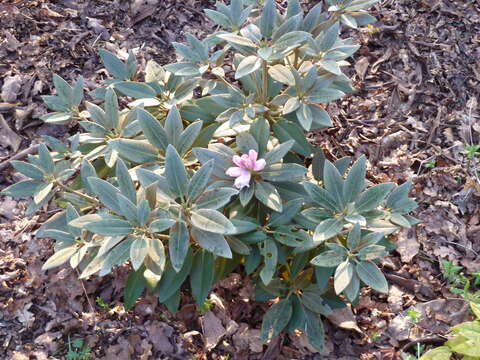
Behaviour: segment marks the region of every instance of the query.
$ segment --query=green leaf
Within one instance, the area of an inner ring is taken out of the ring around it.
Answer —
[[[35,179],[40,180],[44,178],[44,173],[40,168],[33,164],[27,162],[11,160],[10,163],[17,171],[24,175],[33,179]]]
[[[265,240],[261,249],[261,254],[264,258],[265,265],[260,272],[260,276],[264,284],[267,285],[271,282],[277,268],[278,256],[278,250],[274,240],[270,239]]]
[[[38,151],[39,155],[39,163],[38,165],[48,174],[53,174],[55,170],[55,165],[52,157],[45,144],[40,144],[39,147]]]
[[[118,82],[114,85],[117,90],[123,94],[127,96],[131,97],[135,99],[155,98],[157,94],[155,90],[147,84],[143,83],[127,81],[121,81],[123,82]]]
[[[177,107],[173,106],[168,113],[165,122],[165,131],[169,140],[169,143],[176,146],[180,138],[180,136],[183,130],[183,126],[181,117]]]
[[[69,107],[73,106],[73,90],[71,86],[62,78],[54,73],[53,77],[53,81],[55,89],[60,99]]]
[[[167,134],[156,118],[147,111],[143,109],[137,108],[136,111],[138,120],[142,128],[144,134],[147,139],[150,143],[156,147],[161,150],[166,150],[169,143]]]
[[[261,331],[261,340],[265,342],[272,339],[278,335],[287,325],[292,315],[292,305],[290,299],[283,299],[271,306],[271,307],[264,316],[263,319]]]
[[[344,253],[339,253],[333,250],[330,250],[323,252],[318,255],[311,260],[311,263],[316,266],[329,268],[330,267],[335,267],[337,266],[344,261],[347,254],[346,252]]]
[[[117,194],[121,194],[120,193],[119,189],[118,189],[108,182],[104,180],[94,177],[89,177],[88,181],[92,189],[102,203],[110,209],[120,214],[122,213],[122,209],[118,203]]]
[[[307,335],[309,343],[322,354],[325,350],[325,336],[323,324],[319,315],[316,314],[307,309],[304,309],[306,322],[305,325],[305,331]]]
[[[135,205],[137,200],[136,195],[136,191],[135,186],[130,176],[128,169],[123,160],[119,159],[116,163],[116,174],[117,180],[119,187],[121,193],[125,196]]]
[[[108,72],[117,79],[124,80],[128,79],[128,71],[125,64],[120,60],[112,53],[108,51],[103,49],[99,49],[99,53],[102,61]]]
[[[134,224],[138,224],[138,221],[137,208],[127,197],[122,194],[118,193],[117,195],[117,199],[119,206],[122,210],[122,215],[126,217],[129,221],[130,222]]]
[[[388,252],[384,246],[378,245],[370,245],[365,247],[364,247],[358,252],[357,257],[361,260],[365,260],[365,261],[378,259],[384,257],[388,255]]]
[[[215,210],[220,208],[229,203],[232,196],[236,195],[239,193],[237,189],[223,187],[219,187],[205,192],[198,198],[195,204],[195,207],[201,209],[213,209]]]
[[[310,92],[305,98],[314,104],[318,104],[327,103],[338,99],[344,96],[345,94],[344,92],[336,89],[328,88],[321,88],[313,92]]]
[[[325,52],[331,49],[334,45],[337,39],[339,33],[340,23],[337,21],[324,32],[323,36],[319,45],[319,49],[321,52]]]
[[[275,80],[283,84],[285,84],[290,86],[294,86],[295,84],[295,79],[289,67],[279,64],[269,67],[268,74]]]
[[[304,156],[309,157],[312,152],[311,146],[306,139],[304,132],[300,126],[292,122],[285,120],[281,120],[276,122],[273,126],[274,133],[278,138],[280,142],[286,142],[292,139],[296,142],[292,147],[294,151]]]
[[[208,295],[213,284],[214,276],[213,269],[214,271],[214,259],[212,254],[204,250],[199,250],[194,257],[193,264],[190,275],[190,283],[193,295],[198,306],[202,306],[204,302]]]
[[[148,252],[148,244],[147,239],[142,236],[143,237],[139,237],[135,238],[131,246],[130,251],[130,258],[132,265],[133,269],[136,271],[141,267],[146,256]]]
[[[117,129],[119,124],[118,125],[119,119],[119,109],[117,96],[114,90],[110,88],[107,88],[105,95],[104,110],[105,108],[105,120],[112,128]]]
[[[419,360],[450,360],[452,355],[452,352],[448,346],[442,346],[428,351],[419,358]]]
[[[38,188],[33,198],[35,204],[39,204],[49,196],[50,192],[52,189],[54,184],[52,183],[44,183]]]
[[[302,31],[291,31],[282,35],[279,39],[274,42],[274,48],[278,50],[283,51],[292,49],[296,47],[300,47],[311,35],[309,33]]]
[[[347,242],[347,244],[348,248],[352,250],[356,248],[357,248],[360,243],[361,233],[361,229],[359,224],[358,223],[353,226],[348,235]]]
[[[222,235],[193,228],[191,233],[193,237],[201,247],[215,255],[230,259],[232,258],[232,253],[228,243]]]
[[[383,274],[376,264],[371,262],[361,261],[356,264],[356,272],[360,279],[368,286],[372,287],[373,289],[382,293],[388,294],[388,284]]]
[[[258,153],[259,149],[258,144],[253,136],[249,133],[241,133],[237,135],[236,140],[237,145],[241,153],[248,154],[250,150],[254,150]]]
[[[141,163],[154,162],[158,160],[158,150],[147,142],[142,140],[122,139],[114,139],[110,140],[108,144],[115,150],[124,158],[132,162],[140,164]]]
[[[276,188],[272,185],[266,182],[262,181],[255,182],[255,196],[258,200],[271,209],[278,212],[282,212],[283,207],[282,205],[282,201],[278,192]]]
[[[347,287],[350,283],[354,274],[354,265],[347,259],[339,265],[336,270],[334,276],[334,288],[337,295],[343,292]]]
[[[203,122],[201,121],[195,121],[188,126],[181,134],[178,142],[176,147],[181,155],[187,152],[195,141],[199,134],[202,128]]]
[[[361,213],[373,210],[378,207],[388,194],[391,190],[394,185],[393,183],[382,183],[367,189],[369,190],[365,191],[358,201],[355,204],[355,209],[360,213]]]
[[[388,197],[386,204],[386,207],[393,209],[396,209],[399,202],[403,201],[407,198],[412,186],[412,181],[406,181],[406,182],[399,186],[394,189]]]
[[[363,191],[365,186],[366,168],[366,160],[365,156],[361,156],[353,165],[345,181],[343,191],[343,195],[347,204],[351,202],[355,201],[359,194]]]
[[[145,199],[141,200],[139,205],[138,206],[138,210],[137,214],[140,225],[142,226],[144,225],[149,221],[151,213],[151,207],[155,207],[156,203],[156,199],[150,198],[149,197],[148,188],[146,191],[146,195],[147,199]]]
[[[332,310],[328,304],[323,300],[322,296],[322,291],[317,291],[319,290],[318,286],[314,285],[303,289],[302,294],[300,298],[303,305],[312,312],[324,315],[330,315],[332,312]]]
[[[178,221],[170,230],[169,237],[169,251],[171,263],[173,268],[178,272],[182,269],[183,264],[189,248],[189,235],[188,230],[186,224],[182,221]]]
[[[234,232],[235,228],[228,218],[227,218],[221,213],[215,210],[209,209],[198,209],[192,211],[190,220],[194,226],[202,230],[220,234],[225,234]]]
[[[157,219],[152,222],[149,227],[149,231],[155,233],[160,233],[172,227],[176,222],[176,221],[172,219],[165,218],[163,219]]]
[[[145,279],[143,275],[144,270],[142,268],[137,271],[133,271],[129,273],[126,285],[124,289],[124,295],[123,297],[125,309],[127,310],[131,309],[136,301],[141,295],[146,287],[146,283]]]
[[[201,194],[202,194],[206,187],[210,179],[213,169],[214,163],[214,159],[212,159],[207,162],[198,170],[197,170],[192,178],[188,187],[187,198],[188,200],[193,201]]]
[[[253,137],[258,145],[258,149],[259,157],[263,156],[266,150],[269,139],[270,133],[270,127],[269,123],[266,119],[262,117],[258,117],[252,124],[250,128],[250,132]]]
[[[273,212],[270,219],[269,224],[270,227],[274,227],[286,224],[290,222],[299,212],[303,204],[303,199],[294,199],[284,204],[282,212]]]
[[[165,302],[169,298],[179,289],[187,277],[190,272],[193,262],[193,255],[191,249],[189,249],[183,263],[183,265],[179,271],[175,270],[169,262],[166,267],[161,280],[158,286],[157,294],[160,302]]]
[[[470,301],[470,307],[472,311],[479,320],[480,318],[480,304],[477,303],[473,301]]]
[[[166,154],[165,175],[169,185],[170,189],[178,196],[183,198],[187,195],[188,189],[188,179],[186,171],[183,162],[175,148],[171,145],[168,145]]]
[[[304,166],[298,164],[290,163],[278,163],[270,166],[261,171],[261,176],[264,180],[276,182],[290,181],[293,179],[302,177],[306,174],[307,170]]]
[[[476,358],[480,357],[480,349],[478,346],[478,341],[461,336],[455,336],[449,340],[445,343],[454,353],[458,353],[464,355],[466,355]],[[465,359],[465,356],[462,358]]]
[[[215,36],[219,38],[225,40],[230,43],[234,45],[238,45],[244,47],[257,48],[257,45],[250,40],[244,37],[237,35],[229,33],[225,33],[227,34],[219,34]]]
[[[271,38],[272,34],[277,18],[276,6],[274,0],[267,0],[263,9],[260,19],[259,27],[262,34],[264,38]]]
[[[313,236],[314,242],[321,243],[337,235],[343,228],[343,223],[340,219],[336,218],[331,218],[323,221],[316,227]]]
[[[73,220],[69,224],[72,226],[83,228],[100,235],[111,236],[123,236],[132,233],[133,229],[129,222],[115,216],[111,215],[105,215],[91,214],[93,215],[97,215],[96,217],[88,215],[83,216]]]
[[[22,181],[12,185],[4,189],[0,193],[3,195],[10,196],[16,198],[26,198],[32,196],[36,193],[39,188],[45,184],[44,182],[31,180],[25,180],[27,181]]]
[[[71,256],[72,256],[77,252],[78,248],[75,244],[74,246],[67,247],[57,251],[43,264],[42,269],[44,271],[48,270],[55,267],[59,266],[63,264],[69,260]]]
[[[295,111],[299,108],[301,104],[299,98],[297,97],[290,97],[286,102],[283,107],[282,114],[286,115]]]
[[[251,56],[245,57],[240,63],[237,68],[235,74],[235,79],[239,79],[254,72],[260,68],[261,66],[262,60],[256,56]]]
[[[275,163],[280,162],[283,158],[285,156],[295,143],[295,140],[289,140],[285,142],[278,145],[274,148],[265,154],[264,158],[266,162],[267,165],[271,165]]]
[[[330,162],[326,160],[324,168],[324,184],[325,188],[330,195],[335,199],[335,203],[337,204],[337,208],[343,209],[346,205],[345,200],[343,193],[344,185],[344,181],[340,173],[336,167]]]

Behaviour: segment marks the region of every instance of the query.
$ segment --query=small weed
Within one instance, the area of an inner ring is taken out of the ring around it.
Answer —
[[[371,335],[371,339],[374,343],[375,342],[381,338],[381,334],[378,332],[376,332]]]
[[[110,305],[106,303],[104,299],[101,297],[97,297],[95,301],[98,306],[103,309],[106,310],[110,311],[111,309]]]
[[[462,272],[460,271],[464,268],[463,267],[456,265],[451,261],[445,260],[443,260],[441,264],[442,269],[442,273],[445,279],[450,283],[454,284],[459,282],[460,278],[464,277]]]
[[[200,308],[200,312],[203,313],[205,313],[209,311],[213,308],[214,304],[213,303],[210,299],[206,299],[205,301]]]
[[[472,159],[480,155],[479,149],[480,151],[480,145],[467,145],[466,144],[464,153],[466,154],[467,158],[471,160]]]
[[[415,324],[417,324],[420,319],[420,315],[422,315],[414,309],[412,308],[411,308],[407,310],[407,315],[412,323]]]
[[[86,360],[90,359],[92,355],[91,353],[91,349],[87,346],[85,346],[84,341],[82,338],[77,338],[73,340],[71,340],[69,335],[68,340],[68,351],[66,355],[65,354],[66,359],[71,360]]]
[[[426,168],[432,169],[436,167],[436,160],[430,160],[426,162],[425,165]]]

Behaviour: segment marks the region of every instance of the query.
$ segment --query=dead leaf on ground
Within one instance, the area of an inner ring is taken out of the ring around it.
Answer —
[[[0,144],[4,144],[10,146],[11,148],[14,152],[18,151],[19,148],[22,141],[22,138],[13,131],[12,131],[2,115],[0,113]]]
[[[208,311],[205,315],[200,318],[201,323],[202,327],[202,331],[204,336],[206,350],[210,350],[215,348],[218,343],[226,333],[226,331],[222,324],[221,320],[217,317],[215,315],[212,311]]]
[[[350,306],[346,306],[346,307],[338,309],[334,309],[332,313],[325,317],[334,324],[344,329],[350,330],[354,330],[361,334],[364,334],[358,326],[356,320],[356,316],[354,315]]]
[[[406,263],[410,263],[414,256],[418,254],[420,247],[420,245],[417,240],[415,234],[415,230],[411,229],[403,229],[398,233],[397,248],[396,250],[400,253],[402,262]]]

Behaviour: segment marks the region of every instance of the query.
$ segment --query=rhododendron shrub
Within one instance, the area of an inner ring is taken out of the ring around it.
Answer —
[[[408,215],[417,205],[408,195],[411,184],[373,183],[366,179],[366,157],[326,159],[322,151],[307,140],[306,133],[332,126],[324,105],[354,90],[342,69],[359,46],[340,36],[342,26],[356,28],[375,20],[363,10],[377,0],[327,0],[305,12],[298,0],[291,0],[285,10],[272,0],[260,4],[251,0],[231,0],[229,5],[219,2],[214,10],[206,10],[206,15],[221,29],[201,40],[187,34],[186,43],[173,43],[179,60],[164,67],[151,60],[140,74],[134,54],[123,60],[103,49],[99,52],[110,78],[84,98],[83,79],[71,85],[54,75],[56,95],[43,97],[51,111],[42,118],[52,124],[77,124],[83,131],[70,137],[66,144],[50,136],[26,162],[11,162],[17,171],[29,178],[4,189],[3,195],[33,198],[27,210],[28,215],[48,206],[59,209],[36,235],[55,239],[54,254],[43,264],[45,270],[67,263],[78,270],[81,278],[107,275],[117,266],[130,266],[123,302],[128,310],[145,291],[153,294],[174,313],[179,306],[181,290],[188,287],[200,307],[217,281],[234,271],[250,277],[255,287],[255,299],[272,303],[263,320],[261,335],[266,341],[284,331],[304,330],[314,348],[323,349],[322,315],[359,300],[360,288],[365,285],[385,294],[389,288],[377,262],[396,246],[389,236],[400,228],[413,226],[417,221]]]

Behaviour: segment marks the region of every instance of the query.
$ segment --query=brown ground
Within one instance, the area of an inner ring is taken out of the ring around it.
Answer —
[[[423,223],[398,235],[398,251],[384,261],[384,269],[392,286],[388,297],[365,290],[359,306],[326,321],[328,355],[324,357],[314,353],[302,336],[285,336],[264,347],[259,341],[259,329],[264,305],[238,299],[250,294],[250,286],[234,273],[214,290],[212,313],[199,314],[188,294],[182,299],[182,308],[175,318],[152,298],[141,300],[132,311],[124,312],[120,301],[126,269],[119,268],[115,276],[90,279],[81,283],[73,271],[65,267],[46,274],[39,269],[51,252],[51,242],[34,238],[35,229],[49,216],[44,213],[28,219],[21,216],[26,202],[3,197],[0,201],[0,359],[63,359],[67,353],[69,339],[81,338],[90,346],[93,359],[228,359],[289,359],[400,359],[400,352],[416,341],[428,344],[438,342],[449,326],[465,317],[465,303],[449,292],[439,269],[439,260],[451,260],[464,267],[466,273],[480,271],[480,182],[477,175],[478,159],[468,159],[463,152],[466,144],[479,144],[480,127],[477,102],[480,90],[480,4],[475,0],[384,0],[373,10],[379,21],[374,29],[366,29],[355,36],[362,45],[351,70],[358,92],[330,106],[328,110],[335,120],[335,127],[311,137],[332,157],[366,154],[371,164],[370,179],[401,181],[413,179],[415,196],[420,205],[415,214]],[[0,189],[20,178],[9,167],[2,168],[2,162],[38,142],[39,135],[67,136],[68,128],[47,126],[37,118],[46,112],[39,95],[50,94],[52,71],[71,81],[81,73],[88,79],[87,86],[91,88],[104,77],[96,51],[99,46],[121,53],[138,47],[141,64],[151,58],[164,63],[172,60],[171,40],[181,41],[184,30],[201,36],[213,30],[200,11],[214,3],[207,0],[170,1],[72,0],[8,0],[0,4],[0,172]],[[416,309],[418,322],[406,315],[407,309]],[[103,308],[94,300],[100,296],[106,304]]]

